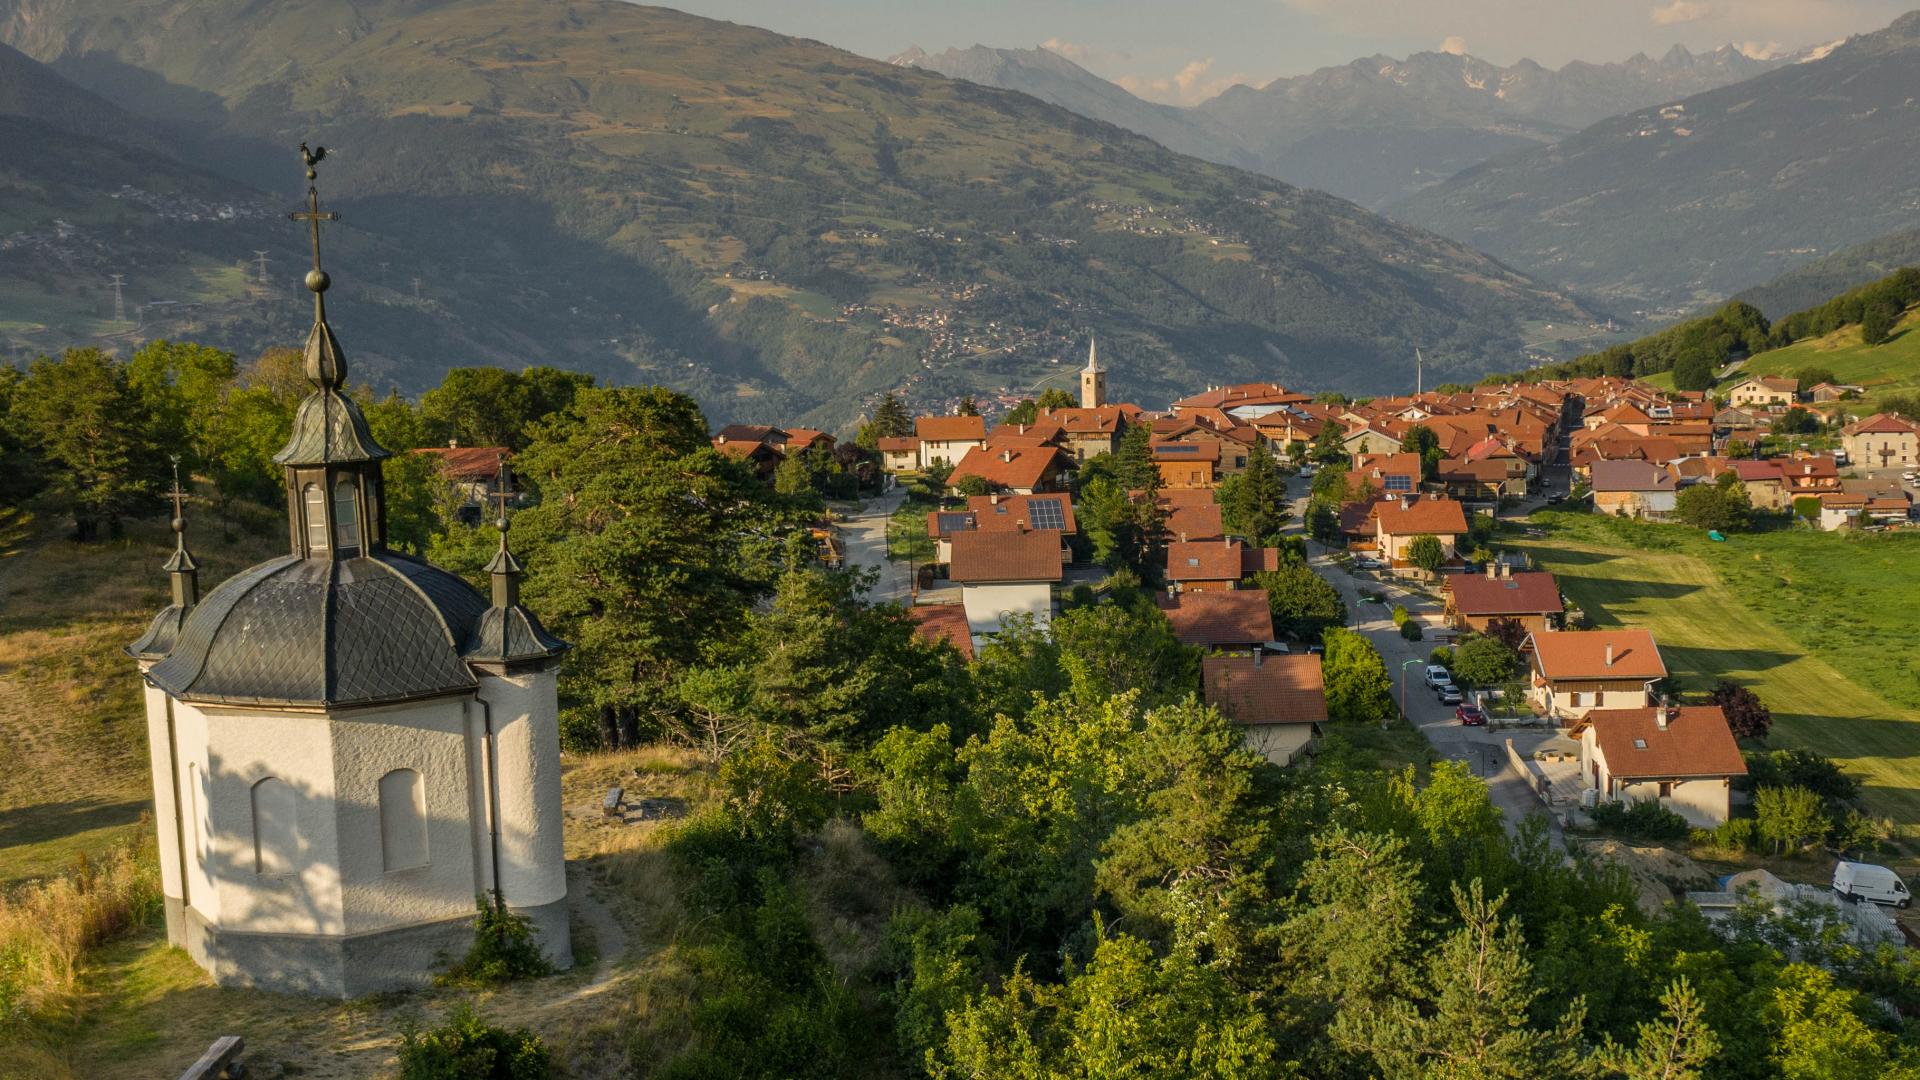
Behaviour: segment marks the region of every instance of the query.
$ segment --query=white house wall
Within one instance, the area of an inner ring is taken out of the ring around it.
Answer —
[[[1052,590],[1048,582],[1037,583],[967,584],[963,587],[962,598],[970,632],[976,637],[999,633],[1006,618],[1023,614],[1032,616],[1036,627],[1043,628],[1051,624]]]

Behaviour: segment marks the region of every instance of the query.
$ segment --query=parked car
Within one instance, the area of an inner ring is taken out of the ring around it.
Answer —
[[[1368,570],[1377,570],[1384,569],[1386,565],[1383,561],[1369,557],[1362,557],[1354,560],[1354,565],[1357,569]]]
[[[1843,861],[1837,863],[1833,874],[1832,887],[1841,897],[1850,901],[1867,900],[1904,909],[1911,904],[1911,895],[1903,880],[1890,869],[1872,864]]]
[[[1920,474],[1913,471],[1908,471],[1902,474],[1902,478],[1906,483],[1911,484],[1915,483],[1917,479],[1920,479]]]
[[[1430,689],[1436,689],[1443,685],[1452,685],[1451,672],[1443,665],[1433,664],[1426,667],[1424,675],[1424,682]]]
[[[1546,500],[1547,505],[1558,505],[1565,502],[1568,497],[1563,493],[1549,494]]]
[[[1485,726],[1487,722],[1487,715],[1483,709],[1475,705],[1462,704],[1455,709],[1455,717],[1463,726]]]
[[[1438,699],[1442,705],[1460,705],[1464,700],[1462,691],[1455,685],[1450,682],[1435,688]]]

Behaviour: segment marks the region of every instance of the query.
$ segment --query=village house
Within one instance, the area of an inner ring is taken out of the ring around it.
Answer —
[[[1172,626],[1176,636],[1183,644],[1208,649],[1251,651],[1275,639],[1275,630],[1268,598],[1264,590],[1240,590],[1236,591],[1190,592],[1158,597],[1157,602]]]
[[[955,533],[976,531],[1005,533],[1029,531],[1052,531],[1059,537],[1063,561],[1071,559],[1066,539],[1078,533],[1070,499],[1065,493],[1040,495],[990,495],[969,497],[965,510],[935,510],[927,513],[927,535],[936,541],[936,562],[950,563],[951,538]]]
[[[1780,463],[1773,460],[1735,460],[1727,462],[1727,470],[1734,474],[1746,492],[1753,509],[1773,512],[1783,512],[1791,509],[1791,499]]]
[[[1233,540],[1197,541],[1176,541],[1167,544],[1167,579],[1180,592],[1236,589],[1244,573],[1243,544]]]
[[[1593,504],[1596,512],[1663,521],[1674,512],[1677,485],[1673,476],[1665,470],[1645,461],[1629,460],[1594,461],[1589,468]]]
[[[1730,389],[1727,396],[1729,405],[1739,408],[1784,408],[1797,402],[1799,394],[1799,382],[1797,378],[1756,376],[1742,381]]]
[[[1310,744],[1316,725],[1328,720],[1320,656],[1316,654],[1264,655],[1257,651],[1250,655],[1209,655],[1202,660],[1203,699],[1244,731],[1244,746],[1277,765],[1286,766]]]
[[[1859,395],[1861,387],[1841,385],[1829,382],[1819,382],[1808,388],[1806,392],[1811,401],[1822,404],[1843,400],[1850,395]]]
[[[1814,497],[1843,490],[1838,462],[1830,455],[1797,453],[1790,458],[1774,459],[1779,462],[1789,498]]]
[[[1272,383],[1250,383],[1230,386],[1212,387],[1201,393],[1172,402],[1172,410],[1176,415],[1208,411],[1224,413],[1239,421],[1249,421],[1280,410],[1309,403],[1312,397]]]
[[[1507,461],[1497,460],[1474,461],[1463,458],[1448,458],[1439,463],[1429,485],[1448,497],[1461,502],[1497,506],[1501,499],[1507,497],[1520,498],[1525,496],[1527,487],[1525,474],[1514,475]]]
[[[1167,488],[1180,489],[1213,488],[1216,483],[1221,448],[1218,442],[1161,442],[1152,444],[1153,460],[1160,473],[1162,485]]]
[[[1513,572],[1507,562],[1489,562],[1486,574],[1449,574],[1444,583],[1445,617],[1449,624],[1461,630],[1485,633],[1494,619],[1512,620],[1530,634],[1559,629],[1565,613],[1564,605],[1554,574],[1542,571]]]
[[[881,457],[882,471],[893,474],[918,472],[920,466],[920,440],[913,436],[880,437],[875,446]]]
[[[1579,738],[1581,776],[1600,802],[1654,802],[1684,818],[1695,828],[1711,829],[1725,823],[1730,815],[1730,792],[1733,779],[1747,774],[1747,768],[1720,706],[1672,706],[1657,704],[1650,707],[1592,710],[1579,719],[1569,733]]]
[[[785,454],[769,441],[725,440],[716,437],[713,443],[715,449],[724,456],[746,463],[761,480],[770,480]]]
[[[1920,463],[1920,426],[1893,414],[1878,413],[1842,428],[1842,445],[1851,464],[1864,468],[1913,467]]]
[[[498,492],[502,463],[511,456],[505,447],[459,447],[456,443],[445,447],[429,447],[415,450],[410,453],[435,459],[437,474],[452,490],[460,501],[457,512],[460,519],[468,525],[478,524],[484,516],[488,501]]]
[[[1049,531],[1009,532],[963,531],[950,536],[949,580],[962,585],[962,602],[970,634],[975,643],[1000,632],[1009,619],[1028,615],[1039,628],[1050,626],[1053,607],[1053,586],[1064,578],[1059,537]]]
[[[1429,496],[1414,496],[1376,503],[1373,512],[1377,549],[1395,570],[1405,570],[1412,566],[1407,557],[1407,548],[1417,536],[1432,535],[1438,540],[1443,554],[1443,564],[1458,563],[1458,542],[1468,531],[1464,509],[1460,503],[1448,498]]]
[[[1531,674],[1529,698],[1539,712],[1550,717],[1577,719],[1592,710],[1645,708],[1653,703],[1652,685],[1668,675],[1651,633],[1641,629],[1597,631],[1549,631],[1533,633],[1529,639]]]
[[[1220,507],[1211,500],[1211,493],[1201,490],[1193,493],[1208,495],[1206,502],[1187,500],[1169,500],[1166,495],[1185,494],[1190,492],[1163,492],[1159,502],[1165,512],[1164,535],[1170,539],[1198,541],[1223,539],[1225,535]]]
[[[1349,475],[1349,485],[1358,480],[1390,498],[1397,498],[1418,492],[1423,472],[1423,463],[1419,453],[1397,452],[1381,454],[1365,453],[1355,455]]]
[[[976,416],[924,416],[915,420],[915,435],[919,442],[918,466],[923,471],[932,467],[935,461],[943,461],[956,466],[968,452],[985,444],[987,433],[984,418]]]
[[[1055,447],[1047,445],[1014,445],[996,441],[968,451],[948,476],[948,488],[956,492],[967,477],[979,477],[994,492],[1021,494],[1032,494],[1059,490],[1067,462],[1065,455]]]
[[[1823,530],[1830,531],[1862,525],[1888,525],[1906,523],[1911,515],[1911,498],[1898,481],[1870,480],[1842,480],[1843,490],[1826,492],[1818,496],[1820,511],[1816,524]]]

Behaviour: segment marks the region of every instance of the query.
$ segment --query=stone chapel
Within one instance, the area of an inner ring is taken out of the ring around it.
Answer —
[[[298,408],[290,440],[274,459],[284,470],[289,552],[231,577],[202,598],[184,535],[183,497],[174,485],[176,549],[166,565],[173,600],[128,650],[143,674],[167,933],[221,984],[340,997],[421,984],[470,945],[477,895],[527,915],[555,966],[570,966],[555,671],[566,648],[518,601],[520,566],[508,548],[504,501],[487,597],[453,574],[387,548],[381,447],[344,387],[348,365],[325,313],[329,277],[320,265],[320,211],[314,168],[325,152],[304,147],[309,209],[294,215],[312,226],[314,323],[304,349],[304,373],[314,388]]]

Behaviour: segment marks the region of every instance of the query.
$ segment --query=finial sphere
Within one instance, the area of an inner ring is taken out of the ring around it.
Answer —
[[[317,268],[309,271],[306,275],[304,281],[305,286],[310,292],[321,293],[327,290],[330,285],[330,276],[323,270]]]

